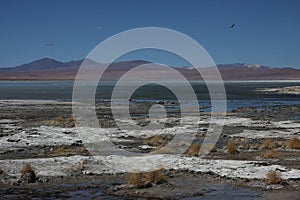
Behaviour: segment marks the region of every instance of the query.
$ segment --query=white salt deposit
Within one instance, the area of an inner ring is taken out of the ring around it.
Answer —
[[[164,154],[152,155],[148,155],[141,157],[128,157],[112,155],[113,156],[94,156],[92,157],[80,156],[48,158],[37,159],[15,160],[1,160],[0,164],[5,171],[11,175],[15,176],[18,175],[24,163],[31,163],[38,176],[66,176],[77,167],[81,166],[83,160],[87,160],[86,169],[84,173],[90,173],[95,174],[108,173],[129,172],[146,171],[161,167],[168,169],[187,170],[207,173],[207,172],[216,174],[223,177],[253,179],[265,179],[268,172],[272,170],[280,171],[282,179],[300,179],[300,169],[291,169],[278,165],[269,165],[266,163],[255,161],[225,160],[214,160],[204,159],[197,157],[188,157],[176,155],[162,155]]]
[[[255,139],[272,138],[276,138],[289,139],[293,136],[300,136],[300,129],[287,129],[279,130],[275,129],[258,131],[259,130],[252,130],[245,129],[243,132],[235,134],[229,135],[232,137],[242,137]]]

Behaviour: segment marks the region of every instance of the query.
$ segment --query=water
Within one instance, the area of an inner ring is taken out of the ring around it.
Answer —
[[[259,92],[255,89],[272,88],[294,86],[299,86],[300,82],[225,82],[225,86],[227,98],[227,110],[230,111],[235,108],[252,106],[261,107],[279,105],[291,105],[300,103],[300,95],[286,94],[274,94]],[[71,101],[72,99],[73,81],[0,81],[0,100],[8,100],[6,99],[14,100],[22,100],[29,99],[48,100]],[[139,101],[149,101],[168,100],[172,101],[176,100],[176,96],[169,90],[164,87],[155,84],[141,87],[134,92],[132,99]],[[210,106],[210,97],[205,83],[201,82],[192,82],[191,84],[197,96],[201,106]],[[112,91],[113,91],[115,82],[107,81],[101,83],[101,86],[97,88],[96,99],[110,99]],[[178,88],[184,90],[184,86],[180,83],[176,83]],[[128,86],[124,86],[124,90],[125,92]],[[208,107],[205,111],[209,111]]]

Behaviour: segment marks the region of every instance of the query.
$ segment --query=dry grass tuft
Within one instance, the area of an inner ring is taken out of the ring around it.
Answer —
[[[262,145],[261,144],[261,149],[273,149],[275,146],[275,144],[273,140],[271,139],[265,139]]]
[[[261,158],[279,158],[281,155],[281,153],[273,149],[269,150],[261,154]]]
[[[266,182],[269,184],[277,184],[281,182],[282,180],[280,173],[281,172],[275,171],[269,171],[266,176]]]
[[[288,148],[295,149],[300,149],[300,139],[296,136],[293,137],[289,140],[288,140],[286,144]]]
[[[88,162],[87,160],[83,160],[81,164],[81,171],[85,170],[86,168],[86,164],[87,166]]]
[[[52,151],[48,154],[49,156],[54,157],[64,156],[81,155],[87,155],[89,154],[86,148],[82,146],[78,146],[74,147],[70,146],[61,146],[59,147],[53,147]]]
[[[55,121],[59,123],[62,123],[63,121],[63,117],[59,116],[55,118],[57,119]]]
[[[57,123],[56,120],[49,120],[51,121],[46,121],[47,124],[51,125],[55,125]]]
[[[72,117],[68,117],[67,119],[67,123],[71,123],[75,121],[74,117],[70,116]]]
[[[30,164],[31,163],[26,163],[23,167],[20,172],[22,176],[23,175],[27,173],[34,173],[34,171]]]
[[[203,147],[205,151],[208,150],[210,150],[210,152],[217,152],[217,149],[215,145],[214,144],[206,143],[202,145],[202,149]]]
[[[21,175],[20,180],[19,178],[18,182],[23,183],[34,183],[38,180],[37,179],[36,175],[33,169],[29,163],[25,163],[23,167],[20,171]]]
[[[227,148],[228,153],[233,154],[237,153],[237,151],[235,145],[232,140],[229,140],[226,145],[226,150]]]
[[[198,156],[199,154],[200,149],[201,147],[200,143],[195,143],[191,144],[191,145],[188,150],[187,154],[191,156]]]
[[[130,175],[128,183],[129,185],[133,185],[139,188],[142,188],[150,186],[148,185],[152,186],[154,184],[158,184],[162,183],[166,181],[166,178],[164,174],[164,168],[163,168],[149,172],[141,172],[133,173]]]
[[[277,141],[276,144],[278,147],[285,147],[288,145],[286,143],[288,142],[285,140],[279,140],[281,141]]]
[[[133,185],[139,187],[143,185],[144,184],[143,179],[144,176],[143,173],[139,172],[135,173],[132,173],[129,178],[128,184]]]
[[[86,166],[88,163],[88,161],[87,160],[83,160],[81,164],[80,165],[73,168],[72,167],[73,171],[77,172],[81,172],[85,170],[86,170]]]
[[[151,182],[149,183],[159,184],[167,180],[166,179],[166,178],[163,172],[164,172],[165,169],[161,168],[161,169],[156,170],[146,173],[144,179],[145,182]]]
[[[50,153],[50,156],[55,156],[53,157],[62,156],[69,156],[74,154],[73,149],[71,149],[67,147],[54,147]]]
[[[189,147],[190,146],[190,142],[184,141],[180,141],[178,145],[180,146],[178,147]]]
[[[155,135],[153,136],[152,136],[148,138],[145,139],[144,144],[149,145],[155,147],[161,147],[165,146],[168,142],[169,141],[165,138],[159,135]]]

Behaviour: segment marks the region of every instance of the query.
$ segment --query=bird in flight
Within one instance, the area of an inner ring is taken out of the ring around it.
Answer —
[[[47,43],[43,45],[50,47],[56,45],[53,43]]]
[[[228,27],[232,29],[233,27],[234,29],[235,24],[232,24]]]

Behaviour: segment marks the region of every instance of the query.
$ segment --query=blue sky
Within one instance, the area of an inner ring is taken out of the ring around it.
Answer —
[[[118,1],[114,0],[107,1],[35,0],[20,1],[12,0],[0,0],[0,66],[12,66],[25,63],[45,57],[50,57],[62,61],[77,60],[83,58],[100,42],[113,35],[132,28],[152,26],[170,28],[184,33],[198,41],[209,53],[216,63],[257,63],[279,67],[295,67],[300,68],[300,1],[294,0],[238,0],[234,1],[216,0],[189,0],[185,1],[167,0],[123,0]],[[184,65],[184,62],[171,55],[162,56],[157,52],[144,52],[128,54],[122,59],[144,59],[165,64],[176,65]],[[228,26],[233,23],[237,24],[234,29],[229,29]]]

